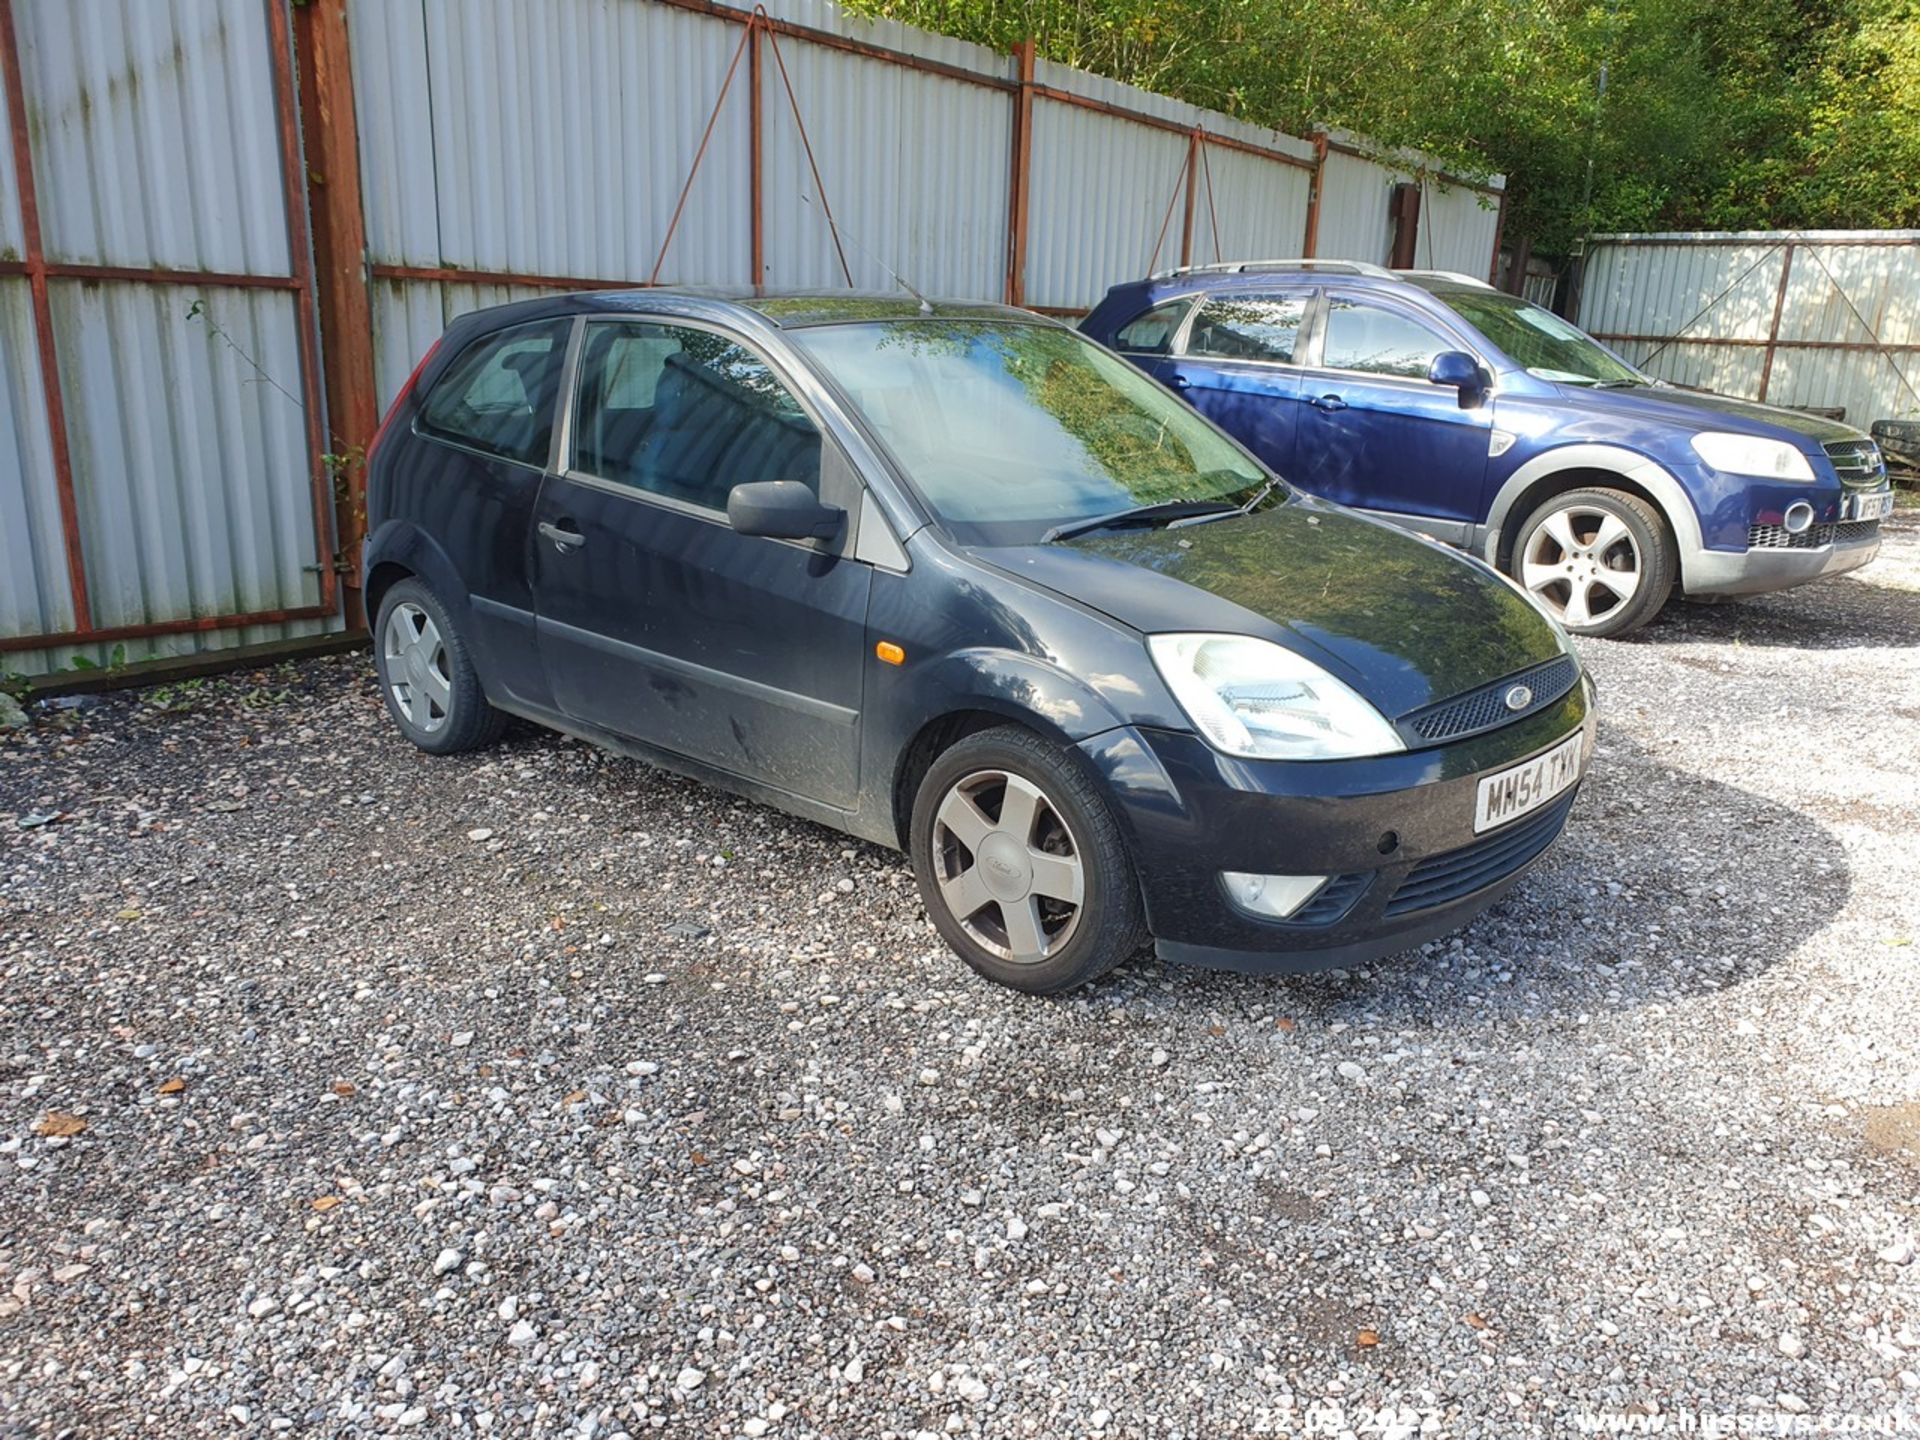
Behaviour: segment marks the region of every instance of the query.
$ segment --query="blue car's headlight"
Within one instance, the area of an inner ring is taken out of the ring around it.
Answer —
[[[1790,443],[1764,437],[1722,432],[1702,432],[1691,437],[1691,446],[1698,456],[1711,467],[1730,474],[1783,481],[1812,482],[1817,478],[1806,455]]]
[[[1148,636],[1147,645],[1156,667],[1194,726],[1211,745],[1227,754],[1252,758],[1313,760],[1370,756],[1405,750],[1404,741],[1378,710],[1343,683],[1302,656],[1263,639],[1232,634],[1174,633]]]

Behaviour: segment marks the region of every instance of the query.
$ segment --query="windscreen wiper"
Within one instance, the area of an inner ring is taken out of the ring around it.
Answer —
[[[1056,525],[1041,535],[1041,543],[1050,543],[1104,528],[1132,525],[1149,525],[1172,522],[1192,517],[1243,513],[1239,505],[1221,500],[1182,500],[1156,502]]]

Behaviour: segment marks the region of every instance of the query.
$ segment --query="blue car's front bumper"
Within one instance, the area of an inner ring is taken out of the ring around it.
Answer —
[[[1583,768],[1592,755],[1594,719],[1591,683],[1583,678],[1560,702],[1509,726],[1450,745],[1362,760],[1322,762],[1245,761],[1222,755],[1191,733],[1125,728],[1094,737],[1080,747],[1104,778],[1129,830],[1157,951],[1170,960],[1233,969],[1287,971],[1357,964],[1416,945],[1459,927],[1503,895],[1556,838],[1572,805],[1573,789],[1528,815],[1480,835],[1473,830],[1479,780],[1552,748],[1576,730],[1584,732]],[[1293,919],[1283,922],[1252,917],[1227,899],[1222,871],[1338,877]]]

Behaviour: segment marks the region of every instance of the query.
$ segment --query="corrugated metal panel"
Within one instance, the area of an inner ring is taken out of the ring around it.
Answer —
[[[1028,303],[1045,307],[1089,308],[1115,283],[1144,276],[1152,266],[1167,267],[1180,263],[1182,174],[1189,143],[1183,136],[1148,129],[1098,113],[1037,98],[1034,107],[1030,217],[1025,289]],[[1153,250],[1165,223],[1157,261]]]
[[[1196,205],[1194,254],[1196,261],[1286,258],[1300,255],[1312,182],[1310,171],[1210,145],[1205,151],[1201,187]],[[1212,213],[1217,213],[1220,234],[1217,251],[1212,232]],[[1213,207],[1209,210],[1205,179],[1210,170]]]
[[[19,205],[19,194],[12,147],[4,133],[6,126],[0,123],[0,259],[18,260],[24,258],[24,242]],[[9,99],[4,77],[0,77],[0,118],[8,114]]]
[[[1713,246],[1596,246],[1591,253],[1581,287],[1580,324],[1590,332],[1671,336],[1694,320],[1687,333],[1764,340],[1769,330],[1785,249],[1772,240]]]
[[[616,279],[645,279],[649,274],[741,33],[738,25],[634,0],[503,0],[491,5],[427,5],[411,0],[375,0],[353,7],[357,96],[364,96],[363,151],[370,245],[376,262]],[[738,282],[747,274],[749,237],[745,67],[743,62],[669,254],[663,278],[688,283]],[[404,126],[405,133],[379,133],[383,123]]]
[[[869,19],[847,15],[829,0],[777,0],[765,7],[773,18],[836,34],[860,42],[974,72],[988,78],[1005,80],[1010,74],[1007,58],[979,45],[885,19]]]
[[[1700,345],[1678,342],[1667,346],[1649,360],[1657,345],[1645,342],[1610,342],[1624,358],[1637,365],[1645,363],[1652,373],[1680,384],[1737,396],[1752,396],[1757,393],[1764,353],[1759,348]]]
[[[377,280],[372,287],[373,327],[376,345],[375,368],[379,407],[383,414],[404,381],[453,320],[474,310],[552,294],[553,290],[514,286],[440,283],[405,280]]]
[[[1779,303],[1779,338],[1792,343],[1777,348],[1767,383],[1767,400],[1786,406],[1843,407],[1849,420],[1864,427],[1877,418],[1920,415],[1920,354],[1873,349],[1801,348],[1807,341],[1842,346],[1920,344],[1920,315],[1910,301],[1920,290],[1920,232],[1740,232],[1727,234],[1625,236],[1598,240],[1590,253],[1582,294],[1580,324],[1596,332],[1664,337],[1685,331],[1673,344],[1619,342],[1621,350],[1664,378],[1755,399],[1760,392],[1766,341]],[[1789,243],[1794,249],[1781,304],[1781,280]],[[1707,337],[1747,341],[1742,345],[1701,344]]]
[[[956,298],[1001,299],[1006,274],[1012,103],[1005,93],[787,38],[779,44],[857,287],[890,290],[889,267],[925,294]],[[772,52],[765,59],[765,226],[768,285],[778,287],[836,286],[845,282]]]
[[[101,628],[312,605],[319,600],[313,506],[300,393],[295,298],[285,292],[56,281],[51,286],[52,312],[61,341],[60,365],[94,619]]]
[[[1390,256],[1391,237],[1388,214],[1391,185],[1401,177],[1369,161],[1335,152],[1328,155],[1324,171],[1316,252],[1319,257],[1384,264]]]
[[[265,6],[258,0],[92,0],[86,4],[41,3],[15,6],[47,257],[76,262],[285,275],[289,264]]]
[[[6,636],[71,630],[73,622],[41,373],[34,359],[37,352],[28,281],[24,279],[0,278],[0,336],[8,363],[0,373],[0,650],[6,649]]]
[[[1429,182],[1423,196],[1416,250],[1416,267],[1458,272],[1484,281],[1489,275],[1498,220],[1497,199],[1463,186],[1446,187]]]

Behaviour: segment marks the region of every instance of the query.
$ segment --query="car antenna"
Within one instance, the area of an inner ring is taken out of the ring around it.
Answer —
[[[934,306],[924,295],[859,240],[848,228],[843,221],[835,221],[835,227],[841,235],[850,240],[861,253],[888,274],[897,285],[908,293],[918,304],[922,315],[934,314]],[[811,206],[811,202],[805,191],[799,191],[799,197],[802,203]]]

